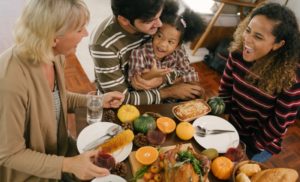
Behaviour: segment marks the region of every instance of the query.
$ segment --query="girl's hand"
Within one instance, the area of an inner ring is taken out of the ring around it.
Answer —
[[[102,103],[103,108],[117,108],[123,103],[125,95],[117,91],[112,91],[114,92],[109,92],[104,94],[103,99],[103,105]]]
[[[92,162],[94,157],[98,154],[98,150],[92,150],[94,151],[89,151],[79,155],[72,157],[65,157],[63,161],[63,167],[62,171],[65,172],[72,173],[77,177],[80,179],[85,180],[89,180],[96,177],[100,177],[105,176],[110,174],[109,170],[97,166]]]
[[[164,77],[173,70],[170,68],[164,68],[158,69],[157,66],[157,61],[155,60],[153,60],[151,69],[150,70],[146,70],[141,74],[143,79],[146,79],[147,80],[159,77]]]

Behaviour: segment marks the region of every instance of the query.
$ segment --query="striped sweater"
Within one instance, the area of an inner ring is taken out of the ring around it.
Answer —
[[[250,72],[249,69],[253,63],[249,62],[245,62],[240,54],[231,54],[229,58],[221,80],[219,95],[224,98],[226,106],[226,113],[230,115],[229,120],[236,128],[239,132],[239,136],[246,137],[252,141],[255,148],[259,150],[266,150],[274,154],[280,152],[282,148],[281,147],[282,139],[286,133],[288,126],[294,123],[296,119],[297,109],[300,105],[300,69],[297,70],[297,81],[290,89],[282,91],[282,92],[276,95],[271,95],[249,84],[243,77]]]
[[[131,34],[126,31],[119,25],[114,17],[109,18],[100,25],[96,31],[96,37],[92,41],[89,47],[91,56],[93,57],[95,68],[94,66],[95,75],[97,83],[97,87],[100,91],[104,93],[112,91],[119,91],[125,94],[125,98],[124,103],[128,103],[136,105],[149,104],[158,104],[161,100],[159,91],[155,89],[144,91],[134,91],[128,82],[128,63],[127,61],[130,55],[132,49],[137,48],[144,41],[149,37],[141,34]]]

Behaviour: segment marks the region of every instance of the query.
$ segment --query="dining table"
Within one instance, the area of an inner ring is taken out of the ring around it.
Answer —
[[[152,112],[160,114],[160,115],[172,118],[176,123],[177,123],[181,122],[173,115],[172,108],[175,106],[179,104],[180,103],[168,103],[164,104],[144,105],[135,106],[137,107],[137,108],[140,112],[142,114],[146,112]],[[165,141],[161,146],[162,147],[167,146],[171,146],[179,144],[191,143],[193,147],[196,152],[200,152],[205,149],[204,148],[198,144],[194,138],[191,139],[186,141],[180,139],[176,136],[176,132],[171,132],[173,133],[168,134]],[[86,120],[87,109],[83,107],[75,109],[76,125],[76,133],[77,137],[79,134],[88,124]],[[125,176],[126,181],[132,181],[133,177],[132,170],[130,164],[129,158],[127,158],[123,161],[126,165],[128,170],[126,177]],[[213,175],[210,170],[208,177],[210,182],[221,182],[221,180],[219,180],[215,177]],[[132,151],[137,151],[138,147],[134,145]],[[115,122],[116,123],[120,125],[121,125],[121,123],[117,118]],[[118,110],[114,110],[115,114]]]

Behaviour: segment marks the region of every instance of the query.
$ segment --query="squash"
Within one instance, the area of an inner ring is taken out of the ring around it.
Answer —
[[[227,157],[221,156],[222,157],[218,157],[213,160],[211,167],[212,172],[214,176],[221,180],[228,180],[230,177],[233,171],[234,166],[233,162],[229,159]]]
[[[140,112],[139,111],[134,105],[126,104],[124,105],[122,105],[118,110],[117,116],[121,122],[125,123],[127,122],[131,122],[133,121],[140,116]]]
[[[220,115],[224,113],[225,109],[225,104],[222,98],[220,97],[214,96],[216,97],[212,97],[208,100],[208,104],[211,108],[211,114],[216,115]]]
[[[149,130],[154,130],[156,127],[156,123],[153,117],[148,115],[143,115],[134,120],[133,125],[135,131],[138,132],[146,134]]]

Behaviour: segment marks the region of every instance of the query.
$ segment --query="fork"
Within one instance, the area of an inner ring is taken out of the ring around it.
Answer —
[[[197,127],[199,130],[196,134],[200,136],[200,137],[204,137],[209,134],[220,134],[230,132],[236,132],[232,130],[223,130],[217,129],[209,130],[199,125]]]

